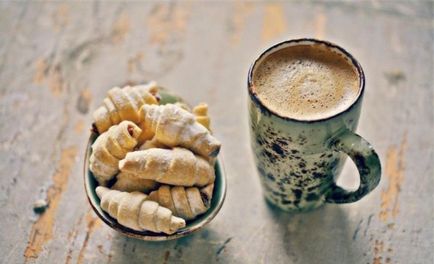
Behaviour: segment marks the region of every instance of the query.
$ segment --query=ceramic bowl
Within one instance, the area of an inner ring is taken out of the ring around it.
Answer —
[[[210,222],[217,214],[223,205],[226,193],[226,179],[222,163],[221,158],[218,158],[215,167],[215,180],[213,194],[211,201],[210,207],[206,213],[197,217],[196,219],[186,222],[186,227],[179,230],[176,233],[169,235],[162,233],[156,233],[148,231],[136,231],[119,224],[119,223],[100,208],[100,200],[95,191],[95,189],[98,185],[92,173],[89,169],[89,160],[91,153],[91,146],[97,137],[97,133],[91,132],[91,134],[87,145],[84,163],[84,184],[86,195],[91,206],[97,215],[102,221],[115,230],[127,236],[148,241],[159,241],[170,240],[186,236],[200,229]],[[160,94],[161,98],[160,103],[162,104],[178,102],[183,100],[177,96],[170,93],[166,90],[163,90]]]

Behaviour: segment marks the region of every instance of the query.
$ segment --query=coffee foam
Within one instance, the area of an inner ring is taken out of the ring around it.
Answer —
[[[302,120],[315,120],[332,116],[345,110],[356,100],[359,92],[359,80],[357,70],[349,60],[342,55],[323,45],[315,44],[313,45],[300,45],[287,47],[268,56],[255,67],[253,74],[253,82],[254,88],[261,102],[274,112],[286,117]]]

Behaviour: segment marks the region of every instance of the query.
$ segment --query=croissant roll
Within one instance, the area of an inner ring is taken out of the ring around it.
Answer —
[[[148,140],[141,145],[138,149],[139,150],[145,150],[153,148],[163,148],[167,149],[168,147],[161,143],[157,140],[155,138],[151,138],[153,139]]]
[[[181,146],[190,149],[194,152],[204,157],[217,156],[220,150],[221,144],[204,126],[195,121],[194,115],[178,106],[171,104],[165,105],[143,105],[140,110],[139,115],[141,119],[141,130],[153,132],[155,135],[156,140],[167,146],[172,147]]]
[[[91,162],[89,167],[99,184],[104,186],[116,175],[119,170],[119,161],[124,158],[129,151],[132,151],[137,144],[137,139],[141,132],[141,129],[136,125],[130,121],[124,121],[119,124],[111,127],[109,130],[101,134],[95,141],[92,146],[92,153],[89,160]]]
[[[114,87],[108,91],[108,96],[103,100],[103,104],[93,112],[94,124],[98,132],[102,133],[108,130],[112,126],[117,124],[124,120],[129,120],[138,123],[139,121],[139,117],[138,112],[141,106],[145,104],[159,104],[155,94],[158,92],[158,88],[155,82],[151,82],[146,85],[131,86],[133,87],[127,86],[122,89],[118,87]]]
[[[210,119],[208,115],[208,105],[205,103],[201,103],[199,104],[193,108],[192,113],[194,114],[195,118],[195,120],[206,128],[210,131]]]
[[[148,199],[156,202],[172,211],[173,214],[182,218],[186,220],[190,220],[201,214],[205,213],[208,209],[210,205],[210,201],[212,197],[212,192],[214,184],[210,184],[202,189],[195,187],[190,187],[188,188],[180,186],[173,186],[165,185],[161,186],[158,190],[152,191],[149,195]]]
[[[110,188],[112,189],[127,192],[132,192],[137,191],[145,193],[148,193],[158,188],[159,185],[160,184],[153,180],[144,179],[140,178],[133,174],[130,174],[121,172],[116,176],[116,180],[115,184]]]
[[[194,154],[188,150],[183,148],[165,149],[154,148],[150,149],[138,151],[128,153],[124,159],[119,162],[119,169],[123,172],[134,174],[141,178],[153,180],[162,183],[181,186],[204,186],[210,183],[214,182],[215,176],[213,167],[203,158]]]
[[[148,196],[139,192],[122,192],[115,190],[111,190],[105,187],[97,186],[96,192],[101,201],[100,204],[101,208],[113,218],[117,220],[119,224],[137,231],[143,231],[147,230],[158,233],[163,232],[167,234],[172,234],[181,228],[185,227],[185,220],[181,218],[174,216],[170,210],[153,201],[147,200]]]

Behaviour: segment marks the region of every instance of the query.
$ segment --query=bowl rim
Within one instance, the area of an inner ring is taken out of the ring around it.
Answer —
[[[217,158],[214,170],[220,172],[216,174],[216,178],[219,177],[221,182],[220,189],[221,187],[221,195],[217,201],[215,207],[211,207],[207,210],[211,210],[206,216],[204,215],[202,220],[193,224],[192,226],[188,227],[188,224],[183,228],[173,234],[169,235],[161,233],[156,233],[149,231],[139,231],[133,230],[122,225],[107,215],[107,213],[103,212],[99,204],[95,204],[88,193],[90,192],[94,193],[96,190],[91,190],[91,186],[89,186],[89,178],[92,177],[89,168],[89,160],[91,153],[91,146],[94,140],[97,138],[98,134],[93,131],[92,130],[86,147],[86,149],[83,170],[83,175],[84,187],[87,199],[91,207],[98,217],[100,219],[107,225],[113,229],[129,237],[147,241],[167,241],[183,237],[188,235],[201,229],[206,225],[213,220],[220,210],[225,200],[227,188],[227,183],[225,169],[222,160],[222,153],[220,152]],[[215,196],[212,196],[211,202],[212,200]]]

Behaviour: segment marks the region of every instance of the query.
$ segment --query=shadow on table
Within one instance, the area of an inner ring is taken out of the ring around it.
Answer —
[[[278,210],[273,207],[264,205],[268,220],[274,221],[275,225],[267,225],[262,232],[265,240],[258,238],[257,248],[246,242],[244,254],[252,254],[256,251],[261,251],[262,255],[273,254],[284,254],[277,256],[268,256],[265,260],[280,260],[280,263],[307,263],[311,264],[320,263],[359,263],[362,253],[352,239],[353,233],[349,227],[348,218],[344,208],[338,205],[328,205],[311,212],[296,214],[291,214]],[[225,263],[250,263],[242,260],[237,252],[243,248],[238,245],[234,252],[234,245],[230,238],[224,237],[209,226],[189,236],[172,241],[158,242],[149,242],[128,238],[115,232],[112,240],[110,253],[112,263],[214,263],[218,262]],[[278,241],[269,241],[269,237]],[[268,253],[262,252],[264,248]],[[230,246],[225,247],[230,241]],[[273,248],[268,248],[270,244]]]
[[[356,252],[354,247],[352,238],[353,232],[349,229],[347,216],[345,211],[340,205],[326,205],[316,210],[309,212],[296,214],[284,212],[267,203],[268,210],[272,217],[277,223],[280,232],[278,232],[285,248],[289,259],[297,263],[357,263],[357,256],[362,252]]]
[[[111,250],[110,262],[115,263],[204,263],[214,263],[216,262],[231,263],[235,262],[231,255],[225,254],[220,254],[224,247],[226,242],[222,242],[222,238],[211,228],[205,228],[190,235],[175,240],[156,242],[143,241],[126,237],[116,232],[114,233]]]

